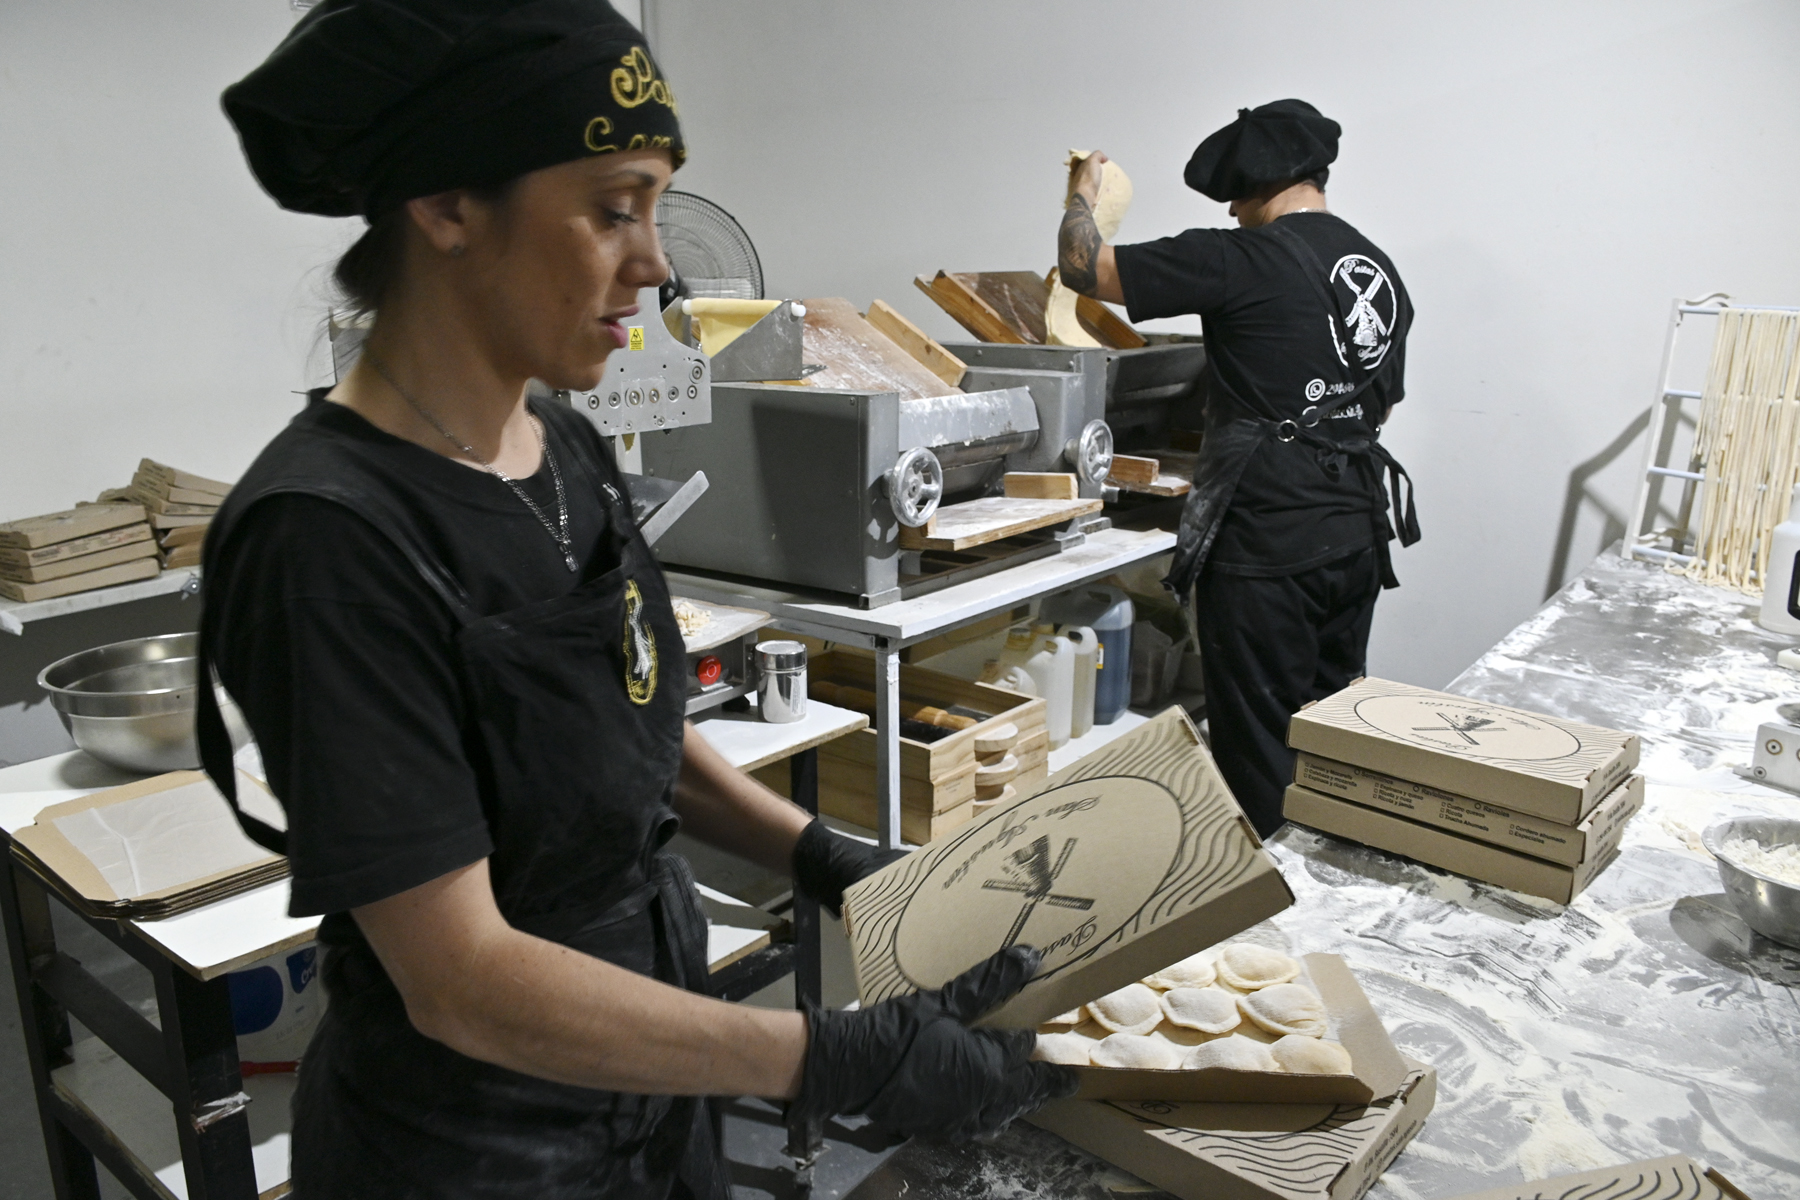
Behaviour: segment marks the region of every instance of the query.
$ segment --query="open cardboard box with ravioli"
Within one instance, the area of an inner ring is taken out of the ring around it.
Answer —
[[[940,985],[1007,945],[1033,945],[1045,955],[1039,973],[1017,996],[983,1020],[994,1027],[1035,1028],[1185,961],[1292,905],[1293,896],[1221,778],[1197,731],[1178,708],[1052,776],[1037,792],[995,810],[848,889],[843,910],[863,1004]],[[1301,959],[1304,982],[1319,997],[1326,1033],[1350,1053],[1350,1071],[1318,1074],[1224,1066],[1150,1069],[1080,1066],[1082,1097],[1283,1103],[1359,1103],[1396,1093],[1407,1070],[1347,967],[1336,956],[1312,954]]]

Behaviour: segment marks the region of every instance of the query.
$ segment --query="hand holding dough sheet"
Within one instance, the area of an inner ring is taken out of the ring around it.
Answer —
[[[1063,284],[1058,271],[1052,271],[1049,278],[1050,293],[1045,310],[1046,344],[1097,348],[1101,343],[1081,325],[1076,311],[1077,294]],[[1101,180],[1093,208],[1094,220],[1103,240],[1110,242],[1115,236],[1132,199],[1133,189],[1130,180],[1117,164],[1109,160],[1101,166]],[[1093,151],[1071,150],[1066,160],[1070,170],[1067,196],[1073,194],[1075,173]]]

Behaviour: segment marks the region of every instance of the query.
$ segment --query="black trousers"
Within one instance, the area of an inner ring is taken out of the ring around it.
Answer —
[[[1198,630],[1202,654],[1212,752],[1227,784],[1261,835],[1268,836],[1282,824],[1282,795],[1293,778],[1294,756],[1285,741],[1290,716],[1306,704],[1332,694],[1365,673],[1366,652],[1379,581],[1375,550],[1371,548],[1294,575],[1269,578],[1244,577],[1206,569],[1196,587]]]

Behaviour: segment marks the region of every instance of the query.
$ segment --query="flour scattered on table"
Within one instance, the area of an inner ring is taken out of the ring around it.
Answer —
[[[680,630],[684,637],[691,637],[712,623],[712,615],[686,599],[676,598],[673,603],[673,611]]]

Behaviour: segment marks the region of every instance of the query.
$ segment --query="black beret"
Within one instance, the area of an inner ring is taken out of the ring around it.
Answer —
[[[1240,109],[1236,120],[1205,139],[1194,152],[1183,174],[1186,185],[1217,201],[1227,202],[1246,197],[1273,183],[1304,178],[1336,160],[1341,127],[1305,101],[1286,98],[1251,109]]]
[[[327,216],[378,215],[412,198],[461,187],[497,184],[528,172],[601,152],[668,147],[678,167],[685,157],[675,100],[638,31],[604,0],[324,0],[301,19],[264,63],[224,92],[222,102],[257,180],[283,208]]]

